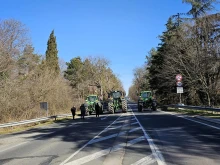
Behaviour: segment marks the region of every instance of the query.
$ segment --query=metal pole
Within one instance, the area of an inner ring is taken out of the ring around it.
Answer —
[[[47,118],[48,116],[48,111],[49,107],[48,109],[49,105],[47,102]]]
[[[181,103],[181,92],[180,94],[180,105]]]

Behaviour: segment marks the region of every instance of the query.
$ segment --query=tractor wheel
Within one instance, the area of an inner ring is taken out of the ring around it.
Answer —
[[[114,108],[113,103],[108,103],[108,109],[110,113],[114,114]]]
[[[127,101],[126,100],[122,100],[122,112],[126,113],[127,111]]]

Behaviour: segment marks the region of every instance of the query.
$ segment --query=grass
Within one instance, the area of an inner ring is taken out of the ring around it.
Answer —
[[[181,108],[181,109],[176,108],[172,108],[168,107],[167,110],[164,110],[170,112],[174,112],[178,113],[192,116],[196,115],[205,116],[213,118],[219,118],[220,120],[220,113],[210,111],[202,110],[193,110],[185,109]]]

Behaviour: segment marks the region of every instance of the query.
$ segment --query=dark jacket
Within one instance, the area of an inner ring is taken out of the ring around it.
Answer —
[[[100,110],[100,107],[98,103],[97,104],[96,102],[95,107],[96,114],[99,114]]]
[[[73,107],[71,109],[72,115],[75,115],[76,109],[77,108]]]
[[[86,108],[84,104],[83,103],[80,107],[82,117],[83,116],[85,116],[86,110]]]

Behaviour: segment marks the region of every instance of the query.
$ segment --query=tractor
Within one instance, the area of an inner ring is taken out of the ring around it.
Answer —
[[[103,107],[100,101],[99,100],[98,96],[96,95],[89,95],[88,97],[87,95],[86,103],[88,107],[87,106],[86,114],[89,115],[91,115],[94,111],[95,113],[95,104],[98,103],[101,108],[100,109],[100,114],[104,113],[103,112],[103,108],[101,107]]]
[[[108,103],[108,111],[113,114],[114,113],[119,110],[123,110],[121,111],[125,113],[127,112],[127,102],[125,98],[124,97],[124,93],[121,91],[111,91],[108,95],[109,100]]]
[[[153,110],[154,111],[156,111],[156,107],[157,107],[156,101],[152,98],[152,92],[150,91],[141,91],[140,94],[138,101],[138,110],[139,112],[143,111],[143,108],[148,108],[149,110],[149,108]]]

